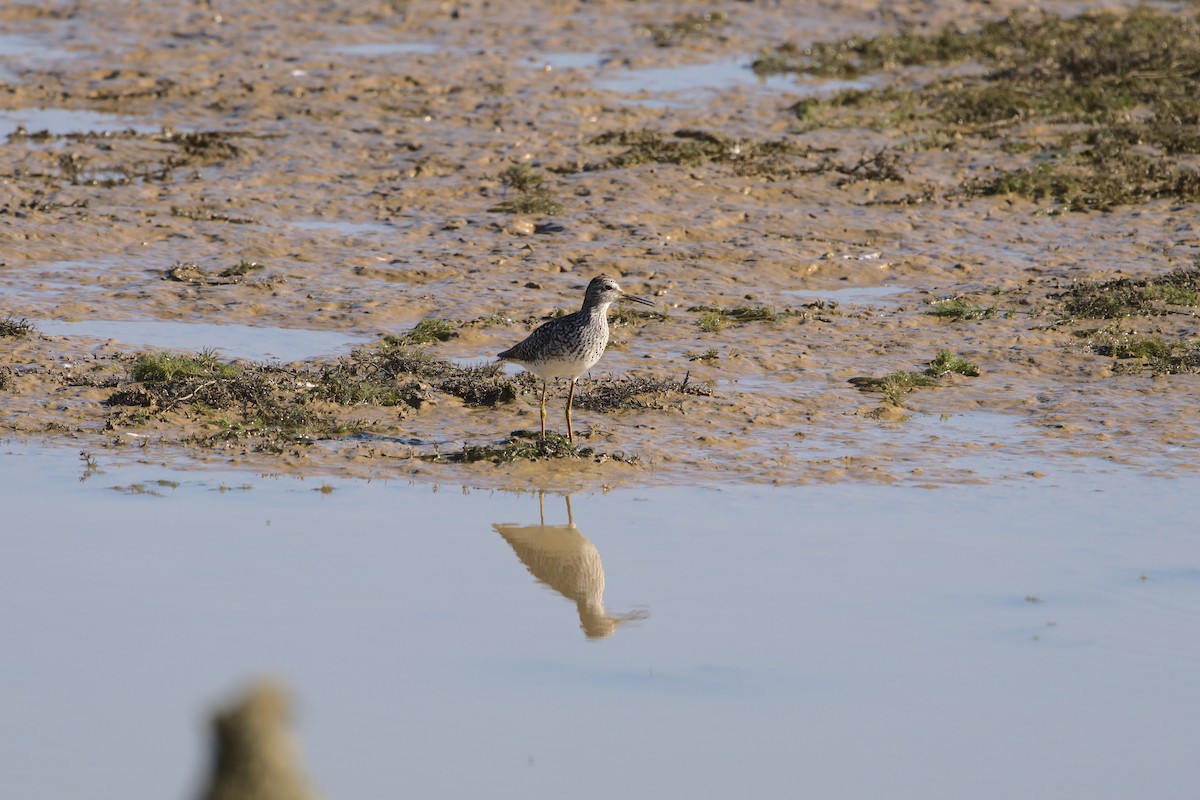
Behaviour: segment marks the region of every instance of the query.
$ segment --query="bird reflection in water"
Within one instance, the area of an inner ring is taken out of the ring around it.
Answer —
[[[648,612],[639,610],[624,614],[610,614],[603,606],[605,578],[600,556],[596,548],[574,525],[570,496],[565,497],[568,519],[567,525],[545,525],[544,495],[539,493],[540,524],[523,526],[508,524],[493,524],[494,528],[506,541],[534,577],[576,604],[582,629],[589,638],[604,638],[612,635],[621,623],[646,619]]]

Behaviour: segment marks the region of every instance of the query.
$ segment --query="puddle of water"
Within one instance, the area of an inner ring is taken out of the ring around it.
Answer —
[[[665,94],[755,86],[777,89],[802,89],[806,95],[823,96],[850,89],[866,89],[873,85],[871,77],[858,80],[806,79],[799,81],[789,75],[758,76],[750,69],[749,62],[740,59],[633,70],[603,78],[595,83],[598,88],[625,93],[647,92],[657,94]]]
[[[358,57],[381,57],[408,54],[427,54],[443,52],[448,48],[434,42],[379,42],[377,43],[366,43],[338,46],[330,49],[336,52]]]
[[[0,33],[0,58],[28,58],[44,51],[45,45],[32,37],[20,34]]]
[[[42,108],[20,108],[22,109],[0,110],[0,136],[7,136],[22,127],[29,133],[47,131],[55,136],[75,133],[134,130],[140,133],[154,133],[159,127],[139,122],[137,118],[82,109]]]
[[[348,236],[357,236],[367,234],[381,234],[394,235],[396,229],[392,224],[384,222],[353,222],[334,220],[292,220],[287,222],[288,226],[305,230],[318,231],[328,231]]]
[[[902,421],[886,425],[886,433],[880,437],[887,445],[875,440],[874,447],[893,446],[903,455],[895,460],[898,465],[910,459],[914,467],[927,469],[934,453],[941,467],[984,480],[996,480],[1047,470],[1047,443],[1037,430],[1016,415],[982,412],[963,414],[932,414],[913,412]],[[1060,458],[1054,473],[1071,469],[1106,469],[1109,465],[1099,463],[1098,459]]]
[[[8,33],[0,33],[0,80],[15,82],[19,79],[19,69],[24,68],[37,67],[54,60],[72,58],[74,54],[32,36]]]
[[[848,287],[844,289],[826,290],[787,290],[781,293],[790,295],[802,300],[812,298],[834,301],[841,305],[858,306],[895,305],[897,297],[905,292],[910,291],[910,287],[894,286],[876,286],[872,287]]]
[[[153,450],[99,461],[104,472],[87,475],[75,452],[0,442],[0,481],[5,489],[0,630],[6,631],[0,699],[11,735],[0,752],[6,791],[16,797],[164,797],[192,789],[205,755],[201,721],[214,701],[264,671],[282,676],[300,699],[299,731],[311,773],[328,797],[396,795],[610,798],[665,784],[684,796],[888,796],[899,786],[924,798],[1186,796],[1199,779],[1194,711],[1200,701],[1200,563],[1195,546],[1196,477],[1159,481],[1128,473],[938,490],[852,485],[702,491],[684,487],[622,490],[571,498],[499,492],[445,491],[379,478],[370,482],[178,471],[156,464]]]
[[[540,67],[548,66],[554,69],[586,69],[599,67],[604,58],[594,53],[584,53],[562,52],[560,53],[547,53],[526,59],[531,64]]]
[[[371,340],[341,332],[249,326],[236,324],[194,323],[142,319],[138,320],[86,320],[82,321],[40,320],[33,321],[38,329],[46,335],[116,340],[127,346],[194,352],[207,348],[218,351],[223,357],[255,361],[278,360],[286,363],[339,352],[347,352],[354,346]]]

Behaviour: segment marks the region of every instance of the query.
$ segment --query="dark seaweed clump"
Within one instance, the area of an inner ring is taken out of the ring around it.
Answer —
[[[1140,278],[1124,277],[1100,281],[1077,281],[1069,289],[1049,295],[1050,305],[1044,310],[1057,318],[1053,325],[1069,324],[1076,320],[1136,320],[1141,332],[1124,329],[1121,322],[1114,322],[1103,328],[1086,328],[1072,331],[1073,335],[1085,340],[1092,353],[1118,360],[1112,371],[1117,375],[1140,373],[1163,375],[1200,372],[1200,340],[1181,334],[1179,326],[1194,318],[1196,308],[1200,306],[1200,264]]]
[[[198,285],[230,285],[244,283],[251,274],[264,268],[262,264],[242,259],[239,263],[220,271],[213,272],[205,269],[194,263],[188,262],[179,262],[164,272],[163,279],[173,281]]]
[[[369,407],[388,408],[401,420],[422,408],[451,396],[472,407],[493,407],[539,391],[541,384],[529,373],[505,376],[500,361],[468,366],[437,358],[405,341],[407,335],[384,340],[377,346],[360,348],[347,357],[322,365],[291,365],[224,362],[213,350],[189,354],[150,352],[129,361],[125,376],[88,384],[112,388],[106,401],[112,422],[133,427],[169,413],[181,413],[213,426],[216,431],[192,438],[197,443],[213,446],[240,441],[273,453],[321,440],[377,431],[379,424],[347,416],[347,409]],[[627,376],[583,384],[575,405],[600,412],[625,408],[668,408],[669,399],[712,394],[706,386],[690,383],[686,374],[681,381],[642,376]],[[532,442],[518,436],[503,445],[469,445],[457,454],[436,454],[436,460],[495,461],[570,456],[574,457],[631,459],[572,447],[568,450],[554,439]],[[445,324],[426,326],[428,330],[445,333]]]
[[[713,31],[723,26],[727,20],[726,13],[719,11],[687,14],[669,23],[652,23],[639,26],[639,31],[650,38],[657,47],[671,47],[679,45],[689,38],[708,36],[712,35]]]
[[[209,444],[245,439],[251,440],[261,449],[278,453],[293,444],[361,431],[368,426],[320,410],[311,405],[306,383],[287,367],[256,364],[233,364],[222,362],[212,350],[188,355],[160,352],[143,354],[130,365],[129,382],[110,394],[106,402],[111,407],[132,407],[138,410],[122,419],[127,424],[135,424],[170,411],[186,409],[207,419],[218,428],[216,433],[198,437],[198,441]]]
[[[809,150],[785,139],[762,142],[746,139],[739,139],[701,130],[683,129],[668,134],[652,129],[628,129],[604,132],[588,141],[591,146],[616,146],[624,149],[590,169],[624,168],[647,163],[669,164],[683,166],[697,166],[708,163],[731,164],[739,174],[753,174],[772,175],[796,173],[796,168],[788,162],[791,157],[806,155]]]
[[[1113,328],[1096,331],[1080,332],[1087,337],[1090,349],[1097,354],[1122,361],[1114,370],[1118,374],[1127,374],[1147,372],[1156,375],[1200,373],[1200,339],[1181,339],[1169,341],[1160,335],[1142,335]]]
[[[629,464],[637,464],[639,458],[621,453],[612,454],[598,453],[594,448],[572,444],[565,435],[548,431],[545,437],[534,431],[516,431],[502,442],[491,444],[464,444],[460,450],[434,453],[421,456],[422,460],[441,463],[474,463],[486,461],[497,464],[512,463],[518,461],[539,461],[561,459],[586,460],[599,462],[611,460]]]
[[[605,380],[589,381],[576,393],[574,405],[579,408],[601,412],[630,408],[663,408],[668,398],[688,396],[713,396],[711,388],[703,384],[689,383],[689,375],[685,374],[682,380],[669,380],[645,376],[633,376],[611,377]]]
[[[1195,307],[1200,305],[1200,265],[1174,270],[1163,275],[1136,279],[1121,278],[1104,281],[1079,281],[1066,291],[1050,296],[1058,301],[1058,311],[1064,318],[1115,319],[1132,316],[1154,316],[1172,313],[1175,307]]]
[[[10,316],[0,319],[0,337],[6,337],[23,338],[29,336],[35,332],[36,328],[25,319],[17,320]]]
[[[375,404],[389,406],[408,405],[416,409],[432,398],[435,391],[458,397],[470,406],[492,406],[515,399],[519,392],[532,386],[532,379],[524,374],[512,377],[504,376],[499,361],[477,366],[461,366],[446,360],[434,358],[422,349],[410,347],[402,341],[391,340],[376,348],[365,348],[355,351],[352,356],[320,370],[315,381],[314,396],[343,405]]]

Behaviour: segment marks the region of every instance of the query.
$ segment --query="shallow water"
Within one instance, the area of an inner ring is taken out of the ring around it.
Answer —
[[[874,82],[868,80],[808,79],[801,82],[788,75],[759,76],[750,67],[750,62],[745,59],[725,59],[725,60],[629,70],[614,74],[607,74],[595,83],[597,88],[626,93],[668,94],[747,87],[800,90],[806,95],[823,96],[851,89],[870,89]]]
[[[44,108],[0,109],[0,136],[6,136],[22,128],[31,133],[46,131],[54,136],[78,133],[133,130],[142,133],[155,132],[158,127],[141,122],[134,117],[82,109]]]
[[[642,92],[663,93],[725,88],[736,86],[765,86],[769,82],[782,83],[784,79],[776,77],[761,79],[752,72],[744,59],[678,65],[674,66],[624,70],[615,75],[606,77],[596,82],[597,88],[630,93]]]
[[[5,32],[0,32],[0,81],[19,82],[21,70],[43,66],[54,61],[70,58],[74,55],[55,42],[48,41],[42,37]]]
[[[832,300],[840,304],[851,306],[894,306],[899,304],[899,296],[908,291],[912,291],[911,287],[897,286],[883,286],[861,287],[854,286],[843,289],[823,290],[785,290],[780,294],[795,297],[802,302],[814,298],[822,300]]]
[[[226,358],[257,361],[274,360],[289,362],[347,352],[354,346],[370,341],[365,337],[336,332],[249,326],[229,323],[216,324],[137,319],[133,320],[89,320],[84,321],[34,320],[38,329],[46,335],[114,340],[126,346],[193,352],[210,348]]]
[[[314,231],[327,231],[348,236],[354,236],[368,234],[384,236],[389,235],[395,236],[395,227],[389,223],[381,222],[350,222],[342,220],[292,220],[287,223],[290,227]]]
[[[445,49],[442,45],[432,42],[366,42],[338,46],[331,48],[335,52],[357,57],[372,58],[411,54],[431,54],[440,52]]]
[[[543,68],[570,70],[577,70],[594,69],[600,66],[604,60],[603,56],[593,53],[577,53],[565,52],[549,53],[528,57],[525,62]]]
[[[636,489],[574,496],[569,511],[563,497],[504,492],[373,482],[181,471],[127,456],[88,476],[74,449],[43,449],[9,441],[0,446],[0,474],[6,494],[0,625],[7,634],[0,702],[6,711],[0,768],[12,797],[170,797],[189,791],[202,763],[202,718],[215,700],[262,672],[281,675],[300,698],[299,730],[310,769],[327,796],[606,797],[655,793],[700,797],[899,796],[942,798],[1184,796],[1200,777],[1194,757],[1200,687],[1200,569],[1194,541],[1196,479],[1152,480],[1128,472],[1064,474],[1041,482],[924,490],[846,485],[783,489]],[[597,572],[603,576],[602,611],[597,610]]]

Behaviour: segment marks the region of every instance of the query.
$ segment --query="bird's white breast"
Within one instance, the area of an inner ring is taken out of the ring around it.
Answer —
[[[526,368],[544,380],[550,380],[556,378],[564,378],[577,379],[600,360],[598,355],[585,361],[551,358],[533,363],[523,364]]]

